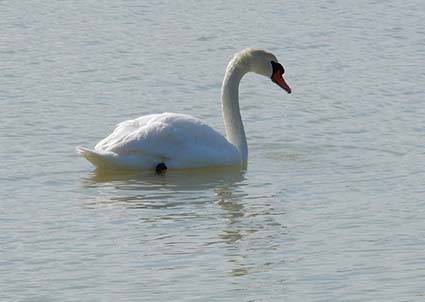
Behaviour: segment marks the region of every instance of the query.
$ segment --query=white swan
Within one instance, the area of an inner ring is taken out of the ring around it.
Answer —
[[[118,124],[112,134],[102,140],[91,150],[81,147],[76,148],[79,153],[98,168],[117,169],[155,169],[159,172],[169,168],[192,168],[235,165],[246,166],[248,154],[247,143],[239,108],[238,89],[241,78],[248,72],[254,72],[269,78],[290,94],[291,90],[282,77],[284,69],[274,55],[263,50],[247,49],[235,54],[227,67],[223,82],[221,95],[223,115],[227,139],[201,120],[185,114],[167,113],[147,115]]]

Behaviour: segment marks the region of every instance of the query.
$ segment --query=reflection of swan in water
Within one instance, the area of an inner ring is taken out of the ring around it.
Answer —
[[[81,181],[87,189],[94,188],[96,193],[94,199],[85,202],[84,206],[88,208],[110,207],[111,206],[133,210],[137,210],[136,215],[138,220],[151,224],[156,223],[176,224],[180,227],[184,225],[189,225],[202,235],[209,235],[204,240],[202,246],[221,250],[226,264],[223,268],[223,274],[233,277],[238,277],[250,274],[259,269],[250,264],[251,256],[245,245],[256,244],[252,239],[256,232],[262,229],[262,225],[252,221],[257,213],[257,209],[250,208],[247,203],[251,197],[247,193],[247,180],[244,173],[237,169],[205,169],[186,171],[170,171],[163,175],[158,175],[153,172],[148,173],[134,172],[119,173],[115,172],[96,171]],[[182,234],[183,237],[191,235],[191,231],[187,230],[187,234]],[[175,240],[171,231],[169,241]]]
[[[227,223],[223,225],[223,229],[217,236],[226,244],[228,249],[233,252],[227,255],[227,261],[229,268],[226,273],[230,276],[234,277],[238,277],[246,275],[250,273],[250,267],[245,262],[246,258],[240,248],[241,241],[244,241],[246,233],[245,229],[241,223],[243,221],[246,214],[243,203],[243,198],[247,196],[244,193],[236,192],[235,188],[227,187],[221,187],[216,190],[216,193],[219,198],[218,205],[224,210],[222,215],[226,218]],[[254,231],[252,227],[250,231]]]
[[[158,189],[158,188],[175,190],[179,191],[212,189],[218,186],[232,186],[239,183],[244,180],[244,176],[245,172],[238,167],[224,167],[220,168],[198,169],[171,170],[161,176],[149,171],[129,171],[124,170],[120,172],[107,170],[95,170],[88,177],[83,179],[84,186],[95,186],[109,184],[119,189],[129,190],[148,189]]]
[[[108,205],[118,203],[133,208],[156,208],[171,207],[182,204],[211,202],[211,190],[215,191],[222,187],[231,188],[243,185],[245,178],[245,172],[236,167],[229,167],[225,168],[180,170],[171,170],[161,176],[153,172],[141,171],[118,171],[96,170],[81,180],[84,187],[89,188],[102,188],[105,190],[110,190],[110,194],[101,196],[97,195],[95,201],[91,200],[90,204],[98,206],[102,204]],[[189,193],[193,191],[197,193]]]

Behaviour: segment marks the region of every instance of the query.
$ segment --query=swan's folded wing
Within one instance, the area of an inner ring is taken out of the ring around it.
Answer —
[[[112,134],[100,142],[96,146],[96,150],[109,151],[120,155],[137,154],[153,156],[161,158],[167,158],[175,152],[175,149],[179,142],[178,136],[175,135],[175,129],[172,129],[169,125],[159,122],[153,122],[133,128],[131,125],[119,125]]]

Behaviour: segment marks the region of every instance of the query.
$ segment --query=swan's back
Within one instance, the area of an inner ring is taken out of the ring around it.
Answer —
[[[146,169],[154,169],[158,163],[164,162],[168,168],[182,168],[212,166],[232,165],[241,163],[239,151],[220,134],[199,119],[185,114],[166,113],[143,116],[133,120],[125,121],[117,125],[114,131],[107,137],[99,142],[93,151],[80,147],[79,152],[96,166],[101,168]]]

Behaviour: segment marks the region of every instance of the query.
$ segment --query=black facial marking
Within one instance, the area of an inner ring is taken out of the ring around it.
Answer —
[[[276,73],[274,72],[279,72],[283,75],[285,72],[285,71],[282,65],[279,63],[272,61],[271,62],[273,70],[272,76]]]

